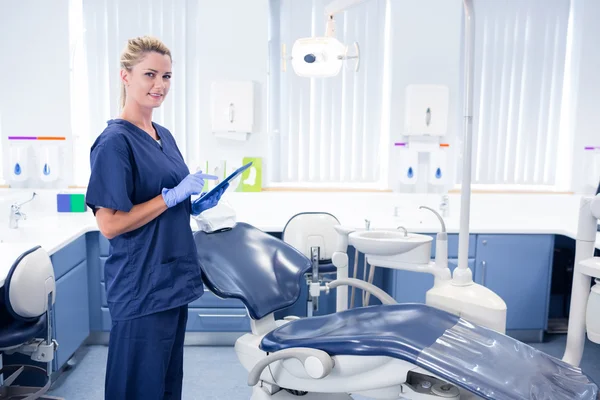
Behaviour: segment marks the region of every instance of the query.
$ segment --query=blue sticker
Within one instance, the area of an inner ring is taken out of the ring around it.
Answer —
[[[20,175],[22,172],[21,168],[19,163],[18,163],[16,164],[15,165],[14,170],[14,174],[16,175]]]
[[[435,175],[437,179],[440,179],[442,176],[441,169],[439,168],[437,168],[436,173]]]
[[[50,168],[47,163],[46,165],[45,163],[43,171],[44,176],[45,174],[47,177],[50,173]]]
[[[408,178],[411,178],[412,179],[414,175],[413,170],[413,168],[411,167],[409,167],[408,172]]]

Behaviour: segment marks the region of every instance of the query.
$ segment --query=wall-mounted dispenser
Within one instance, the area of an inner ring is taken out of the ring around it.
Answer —
[[[429,161],[428,178],[429,184],[434,185],[444,185],[448,183],[447,158],[446,147],[441,147],[437,150],[429,152]]]
[[[399,179],[402,184],[411,185],[416,184],[418,180],[419,164],[418,156],[418,152],[408,149],[405,144],[396,144],[400,149],[398,153],[399,161],[399,169],[400,167],[399,175],[400,175]]]
[[[36,148],[37,161],[36,166],[39,179],[44,182],[54,182],[59,178],[60,174],[59,149],[57,145],[44,145],[46,146]]]
[[[9,169],[8,180],[14,182],[23,182],[28,180],[31,172],[30,147],[26,144],[21,144],[19,145],[14,145],[9,147]]]
[[[405,135],[410,136],[445,136],[447,132],[447,128],[449,104],[449,90],[447,86],[439,85],[409,85],[406,89]]]
[[[4,150],[8,153],[8,182],[11,187],[26,188],[63,188],[69,185],[68,167],[69,153],[69,143],[65,137],[37,136],[7,136],[8,149]]]
[[[429,186],[442,187],[450,183],[450,174],[448,169],[449,145],[443,142],[443,138],[448,132],[449,104],[450,96],[448,87],[443,85],[415,85],[407,85],[405,92],[404,135],[407,140],[394,145],[400,150],[396,153],[400,167],[398,182],[402,185],[412,185],[412,191],[421,192],[428,192],[434,189]]]
[[[255,121],[256,112],[255,108],[256,84],[251,81],[226,81],[222,82],[213,82],[211,86],[211,118],[212,130],[215,136],[223,138],[238,140],[247,140],[249,134],[255,132]]]

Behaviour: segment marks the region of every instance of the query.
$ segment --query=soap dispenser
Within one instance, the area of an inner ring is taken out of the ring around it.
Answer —
[[[10,149],[9,164],[9,176],[11,181],[16,182],[20,182],[25,181],[29,178],[29,174],[28,145],[11,145]]]
[[[38,166],[39,178],[44,182],[52,182],[58,179],[59,173],[59,163],[58,148],[55,146],[44,146],[39,150],[38,157]]]

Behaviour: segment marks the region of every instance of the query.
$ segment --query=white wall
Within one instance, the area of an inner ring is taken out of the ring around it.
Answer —
[[[240,163],[243,156],[268,156],[267,117],[268,0],[220,0],[216,1],[199,1],[193,4],[197,12],[191,13],[186,23],[196,27],[197,39],[188,41],[185,51],[204,55],[196,71],[199,93],[189,94],[186,112],[197,113],[200,129],[188,133],[184,144],[190,168],[194,168],[199,161],[214,160],[234,160]],[[14,135],[34,135],[39,134],[71,137],[68,11],[69,0],[50,1],[32,0],[3,8],[0,14],[0,53],[7,62],[0,63],[5,96],[0,97],[0,130],[3,136]],[[257,132],[246,143],[215,138],[211,132],[210,117],[210,85],[213,80],[251,80],[257,82],[258,98],[258,109]],[[7,171],[7,146],[3,145],[1,156]],[[116,116],[106,115],[104,121]],[[68,165],[72,164],[69,153]]]
[[[267,106],[268,38],[269,11],[268,0],[219,0],[217,1],[202,1],[197,4],[205,12],[198,12],[199,18],[194,22],[197,26],[199,48],[186,50],[200,53],[206,56],[197,71],[200,82],[198,109],[188,111],[199,113],[201,129],[197,136],[188,137],[188,157],[191,161],[194,154],[198,154],[198,160],[214,159],[233,160],[241,160],[245,156],[268,157]],[[257,129],[258,133],[252,134],[247,142],[240,142],[217,138],[211,133],[210,116],[210,85],[213,80],[251,80],[256,82],[259,93]]]
[[[8,167],[7,154],[8,143],[6,139],[8,135],[39,136],[70,136],[69,69],[68,14],[68,0],[29,0],[3,5],[0,14],[0,75],[2,79],[2,96],[0,96],[0,117],[3,151],[0,155],[6,172]],[[70,152],[65,162],[70,165]]]
[[[393,143],[406,141],[406,136],[403,136],[404,127],[405,89],[408,84],[438,84],[448,86],[450,93],[449,128],[448,135],[443,141],[450,144],[453,155],[457,148],[457,134],[460,127],[458,118],[460,111],[459,95],[463,88],[459,86],[462,72],[460,64],[461,60],[462,0],[422,0],[416,1],[392,0],[392,85],[390,143],[390,166],[389,183],[391,188],[398,189],[399,155],[399,148],[394,148]],[[420,181],[419,188],[402,188],[402,191],[415,190],[423,192],[425,188]]]

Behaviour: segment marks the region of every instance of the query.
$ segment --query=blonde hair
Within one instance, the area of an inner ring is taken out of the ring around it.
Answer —
[[[167,46],[157,38],[149,36],[140,37],[129,39],[121,54],[120,63],[121,68],[130,72],[134,66],[140,62],[147,53],[152,52],[156,52],[162,55],[167,55],[171,59],[171,53]],[[121,109],[124,109],[126,98],[126,89],[124,84],[121,80],[121,90],[120,101]]]

